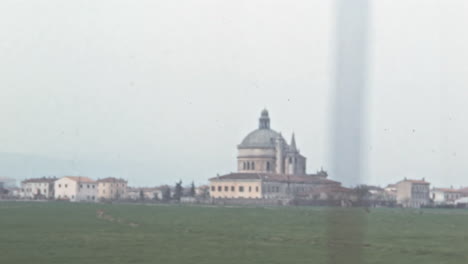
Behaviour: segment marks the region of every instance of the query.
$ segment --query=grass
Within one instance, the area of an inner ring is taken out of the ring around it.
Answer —
[[[330,263],[330,255],[338,263],[394,263],[457,264],[468,263],[468,210],[427,210],[375,209],[368,213],[361,209],[337,209],[313,207],[239,208],[232,207],[228,208],[184,206],[109,205],[95,204],[3,202],[0,206],[0,263],[10,264],[21,263],[100,263],[201,263],[205,264],[256,263]],[[99,219],[95,212],[102,208],[108,217]]]

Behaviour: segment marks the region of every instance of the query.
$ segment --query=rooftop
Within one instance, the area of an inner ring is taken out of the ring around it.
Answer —
[[[227,175],[219,176],[210,179],[210,181],[225,180],[260,180],[268,182],[281,182],[298,183],[321,184],[334,184],[338,185],[341,183],[334,181],[315,175],[291,175],[279,174],[257,173],[232,173]]]
[[[63,177],[78,182],[87,182],[92,183],[96,182],[96,181],[90,178],[81,176],[65,176],[67,177]]]
[[[120,179],[112,177],[109,177],[107,178],[100,179],[96,182],[111,183],[127,183],[127,181],[124,181],[126,180],[120,178]]]
[[[425,181],[424,177],[422,180],[408,179],[405,178],[405,179],[399,182],[399,183],[406,182],[412,183],[415,184],[425,184],[429,185],[430,183],[426,181]]]
[[[21,182],[24,184],[25,183],[52,183],[56,181],[58,179],[54,177],[42,177],[40,178],[35,178],[27,179]]]

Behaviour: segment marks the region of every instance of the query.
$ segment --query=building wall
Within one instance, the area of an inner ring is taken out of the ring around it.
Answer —
[[[55,199],[68,199],[71,201],[97,201],[97,182],[78,182],[74,180],[65,177],[60,179],[56,181],[54,185],[55,191]]]
[[[462,194],[457,192],[451,192],[440,190],[432,190],[430,194],[430,196],[434,203],[439,205],[446,204],[454,204],[455,200],[456,200],[462,197]]]
[[[61,178],[54,183],[55,195],[54,194],[55,199],[69,199],[70,201],[74,201],[76,200],[77,192],[77,182],[68,178]]]
[[[418,208],[429,203],[429,198],[430,192],[428,184],[414,183],[410,181],[403,181],[397,184],[397,203],[403,206],[403,207],[407,207]]]
[[[97,183],[98,189],[97,195],[98,199],[107,199],[111,200],[120,199],[126,198],[127,183],[124,181],[118,181],[114,182],[99,182]]]
[[[239,149],[238,154],[238,172],[274,172],[276,167],[275,149],[269,148],[259,148],[255,149]],[[250,164],[254,163],[254,169]],[[269,164],[269,170],[267,170],[268,162]],[[247,163],[250,166],[246,166]]]
[[[209,193],[211,198],[262,198],[262,185],[260,180],[246,180],[242,181],[230,180],[224,181],[210,181],[210,189]]]
[[[305,175],[306,173],[306,158],[301,155],[293,153],[292,154],[288,154],[284,161],[285,174],[294,175]]]
[[[43,198],[50,199],[54,198],[54,183],[46,182],[24,182],[26,183],[21,183],[21,192],[20,197],[23,198],[29,199],[33,199],[39,196],[42,196]]]
[[[77,193],[76,197],[77,197],[76,201],[98,201],[97,197],[98,191],[97,182],[78,182],[77,185]]]

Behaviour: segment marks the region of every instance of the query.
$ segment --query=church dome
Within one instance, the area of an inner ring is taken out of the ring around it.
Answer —
[[[275,144],[276,138],[280,137],[282,138],[281,134],[271,129],[270,128],[270,120],[268,111],[265,108],[261,113],[259,120],[259,128],[250,133],[246,136],[242,142],[237,148],[275,148]]]
[[[275,146],[275,141],[277,137],[281,137],[281,135],[275,131],[270,129],[257,129],[247,135],[239,146],[239,148],[274,148]]]

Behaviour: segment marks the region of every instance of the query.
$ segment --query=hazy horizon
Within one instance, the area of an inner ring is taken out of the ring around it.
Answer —
[[[307,157],[308,172],[313,173],[322,167],[330,170],[330,107],[334,73],[334,1],[299,1],[294,5],[286,1],[238,1],[234,2],[204,1],[95,1],[67,2],[52,0],[45,2],[23,1],[1,1],[0,6],[0,90],[0,177],[13,177],[20,180],[31,177],[77,175],[101,178],[112,176],[127,179],[130,186],[173,184],[180,179],[187,183],[204,184],[210,177],[236,171],[237,146],[247,134],[256,128],[261,109],[267,108],[270,113],[272,129],[281,132],[289,143],[293,131],[302,154]],[[461,1],[412,0],[403,2],[372,1],[370,35],[365,154],[366,159],[365,183],[384,186],[405,178],[424,178],[436,186],[468,186],[468,121],[467,112],[468,40],[463,27],[467,22],[468,3]]]

